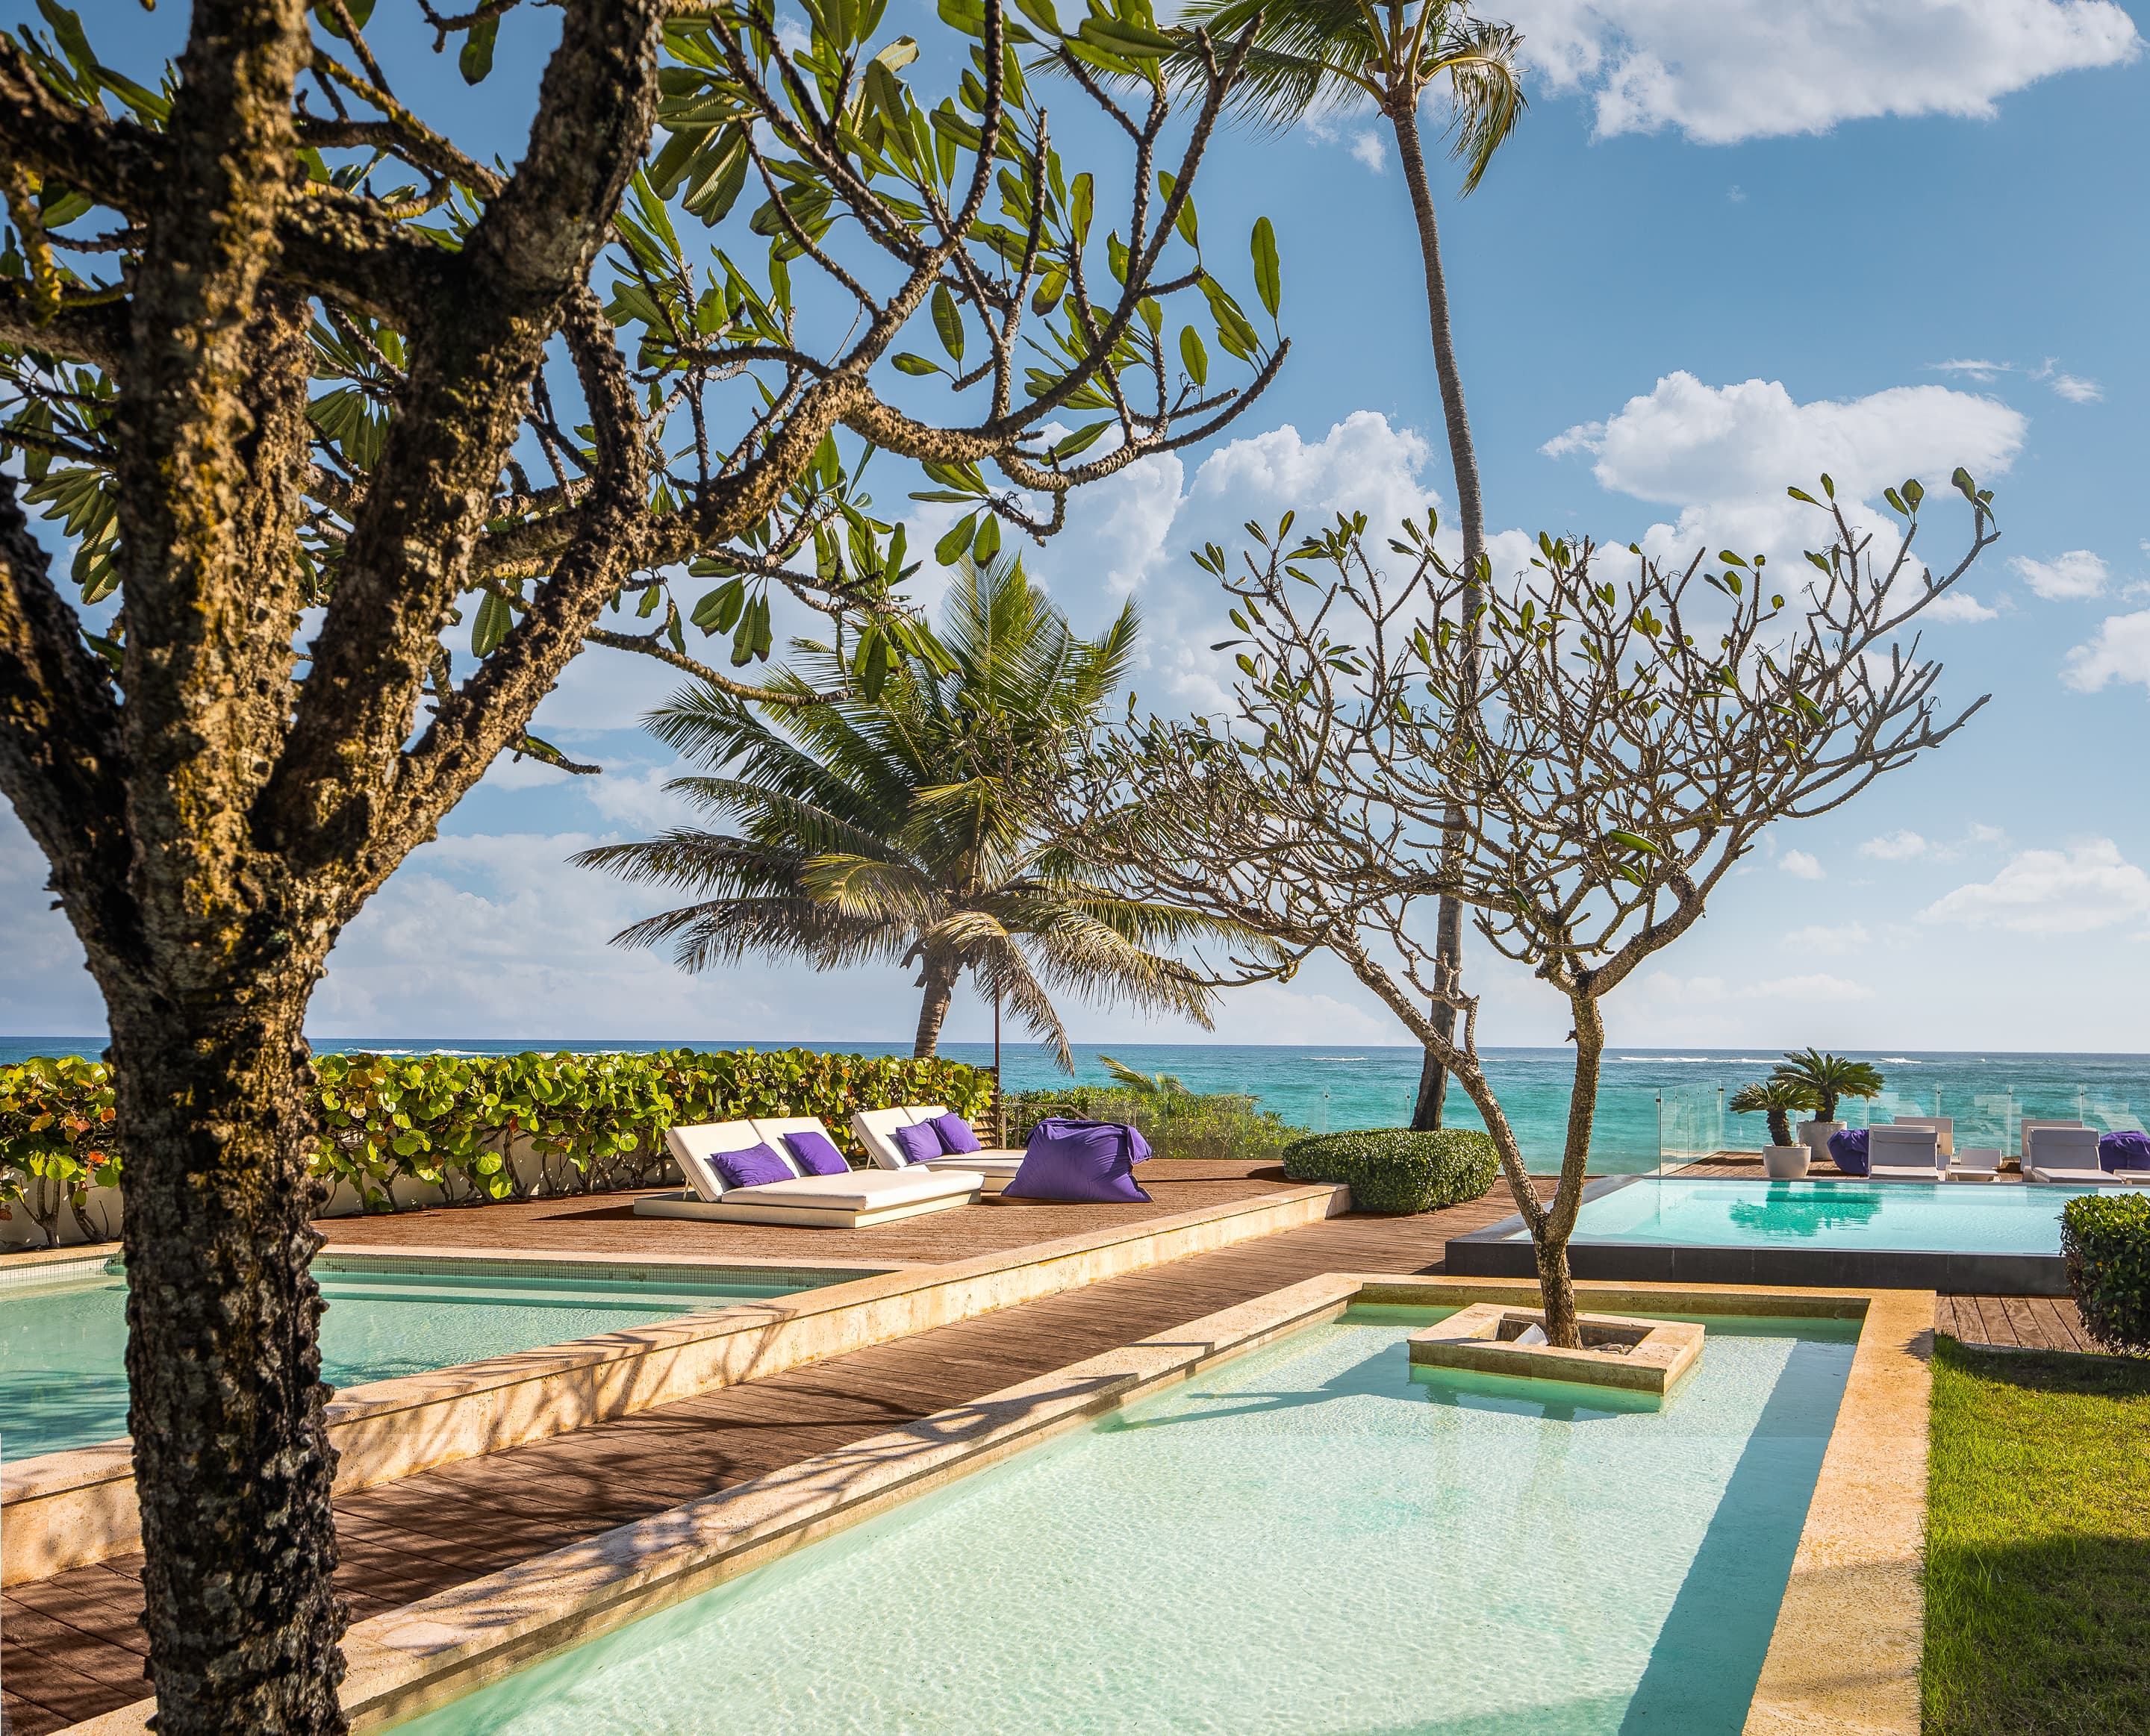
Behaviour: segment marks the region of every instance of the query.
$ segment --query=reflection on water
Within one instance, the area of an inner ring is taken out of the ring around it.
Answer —
[[[1798,1188],[1789,1183],[1770,1184],[1762,1199],[1737,1201],[1728,1205],[1728,1217],[1734,1225],[1770,1237],[1814,1239],[1828,1229],[1867,1224],[1882,1209],[1883,1199],[1880,1195],[1835,1185],[1819,1188]]]

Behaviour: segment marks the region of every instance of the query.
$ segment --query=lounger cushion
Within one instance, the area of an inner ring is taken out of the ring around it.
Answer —
[[[855,1171],[841,1177],[795,1177],[770,1183],[729,1191],[721,1197],[721,1204],[824,1208],[860,1211],[974,1192],[982,1185],[982,1178],[976,1173],[917,1168],[900,1172]]]
[[[931,1123],[896,1128],[891,1131],[889,1137],[907,1164],[916,1165],[946,1155],[935,1128]]]
[[[2099,1141],[2100,1166],[2107,1170],[2150,1170],[2150,1134],[2135,1130],[2105,1133]]]
[[[1039,1123],[1031,1133],[1023,1162],[1002,1196],[1067,1202],[1148,1203],[1152,1198],[1132,1178],[1132,1164],[1149,1156],[1149,1148],[1136,1129],[1118,1124],[1052,1118]]]
[[[724,1185],[726,1192],[798,1178],[790,1166],[765,1143],[758,1143],[744,1150],[711,1153],[710,1161]]]
[[[850,1173],[850,1165],[843,1154],[824,1133],[814,1129],[783,1134],[784,1143],[801,1170],[809,1176],[843,1176]]]
[[[1829,1154],[1841,1173],[1855,1176],[1865,1176],[1869,1172],[1869,1130],[1863,1128],[1844,1128],[1831,1135],[1828,1143]]]
[[[936,1131],[943,1154],[959,1155],[979,1151],[982,1145],[970,1125],[961,1115],[951,1112],[930,1119],[926,1124]]]

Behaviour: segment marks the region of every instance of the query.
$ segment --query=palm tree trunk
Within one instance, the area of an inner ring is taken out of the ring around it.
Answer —
[[[914,1045],[914,1059],[925,1060],[935,1058],[938,1039],[962,966],[958,960],[941,954],[929,953],[923,961],[921,981],[924,992]]]
[[[1466,577],[1463,605],[1467,623],[1474,617],[1480,597],[1476,582],[1485,555],[1484,517],[1478,469],[1456,361],[1436,212],[1426,174],[1414,93],[1408,101],[1400,96],[1390,114],[1419,231],[1431,340],[1456,486]],[[1441,1127],[1447,1072],[1430,1048],[1426,1054],[1411,1126],[1416,1131]],[[1462,927],[1461,903],[1453,895],[1444,894],[1439,901],[1436,939],[1437,963],[1446,976],[1460,965]],[[1431,1009],[1435,1030],[1444,1042],[1452,1039],[1456,1016],[1454,1006],[1437,1001]],[[1476,687],[1476,628],[1472,623],[1466,633],[1466,694]],[[1460,850],[1461,814],[1451,808],[1447,820],[1451,850]]]

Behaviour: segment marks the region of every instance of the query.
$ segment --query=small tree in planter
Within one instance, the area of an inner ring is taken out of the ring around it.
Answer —
[[[1953,733],[1978,706],[1944,717],[1936,694],[1940,669],[1898,635],[1996,540],[1989,495],[1960,468],[1953,479],[1973,515],[1969,548],[1943,576],[1912,558],[1924,491],[1915,481],[1886,492],[1905,528],[1893,558],[1876,562],[1824,477],[1821,485],[1834,535],[1797,608],[1764,577],[1762,560],[1700,552],[1683,568],[1542,536],[1532,573],[1500,588],[1437,553],[1431,516],[1388,542],[1402,570],[1388,572],[1366,546],[1364,515],[1294,542],[1289,515],[1234,573],[1215,544],[1198,557],[1231,597],[1239,679],[1225,719],[1129,723],[1094,744],[1088,773],[1057,792],[1062,823],[1083,854],[1149,896],[1263,933],[1292,960],[1326,949],[1378,997],[1469,1095],[1484,1120],[1535,1250],[1549,1340],[1565,1349],[1581,1345],[1567,1254],[1587,1163],[1605,1036],[1603,999],[1701,918],[1708,897],[1773,824],[1830,811]],[[1476,1044],[1478,1006],[1417,918],[1425,901],[1451,892],[1474,911],[1479,933],[1567,1000],[1577,1055],[1557,1194],[1541,1202]],[[1446,1032],[1428,1013],[1432,1001],[1456,1008],[1459,1029]]]
[[[1878,1095],[1884,1088],[1884,1076],[1871,1064],[1809,1049],[1787,1053],[1770,1077],[1803,1085],[1812,1097],[1813,1118],[1800,1126],[1799,1132],[1814,1161],[1826,1155],[1829,1137],[1839,1129],[1836,1112],[1840,1098],[1869,1100]]]
[[[1735,1113],[1765,1113],[1773,1149],[1764,1158],[1769,1174],[1774,1176],[1804,1173],[1808,1149],[1794,1139],[1789,1121],[1791,1113],[1812,1113],[1818,1105],[1812,1089],[1803,1080],[1783,1076],[1773,1077],[1744,1087],[1731,1098],[1729,1106]],[[1780,1154],[1789,1151],[1801,1154],[1796,1168],[1788,1165]]]

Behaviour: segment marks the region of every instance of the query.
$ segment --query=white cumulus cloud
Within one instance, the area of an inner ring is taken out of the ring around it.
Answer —
[[[1825,871],[1816,857],[1806,851],[1794,849],[1786,850],[1777,860],[1779,870],[1799,880],[1817,881],[1825,877]]]
[[[1527,56],[1555,92],[1575,92],[1592,103],[1600,136],[1673,129],[1701,143],[1726,144],[1760,137],[1822,132],[1850,119],[1937,114],[1986,118],[1999,98],[2057,73],[2124,63],[2139,53],[2142,42],[2127,12],[2112,0],[1510,0],[1496,13],[1522,28]]]
[[[1870,933],[1862,923],[1854,921],[1840,926],[1809,925],[1789,931],[1783,936],[1781,945],[1789,949],[1805,954],[1835,956],[1846,955],[1870,945]]]
[[[2032,850],[2016,852],[1991,880],[1957,887],[1920,913],[1922,920],[2045,935],[2084,934],[2150,913],[2150,875],[2125,860],[2115,841],[2099,838],[2065,850]]]
[[[2059,373],[2051,381],[2052,389],[2057,395],[2071,402],[2083,403],[2100,401],[2104,395],[2095,381],[2068,373]]]
[[[1920,834],[1907,828],[1865,840],[1860,847],[1861,855],[1891,861],[1914,859],[1926,854],[1929,842]]]
[[[2135,682],[2150,689],[2150,609],[2106,618],[2090,642],[2073,648],[2067,655],[2062,677],[2067,684],[2085,693],[2100,690],[2111,681]]]
[[[1968,624],[1998,618],[1999,610],[1980,601],[1975,595],[1954,588],[1930,604],[1921,614],[1922,620],[1956,624]]]
[[[1782,382],[1755,379],[1716,387],[1681,371],[1661,377],[1650,392],[1633,397],[1610,418],[1571,426],[1541,448],[1550,457],[1588,454],[1597,481],[1607,489],[1680,510],[1677,522],[1656,525],[1640,539],[1646,552],[1662,559],[1686,558],[1698,547],[1728,547],[1782,562],[1826,539],[1830,527],[1818,512],[1786,496],[1788,484],[1815,490],[1818,476],[1828,472],[1860,528],[1875,532],[1877,558],[1894,543],[1894,517],[1866,503],[1907,477],[1922,477],[1937,488],[1959,464],[1981,480],[2006,472],[2024,444],[2027,418],[1998,400],[1937,385],[1893,387],[1854,400],[1797,401]],[[1936,620],[1985,618],[1961,608]]]
[[[2066,552],[2046,561],[2021,556],[2013,558],[2009,565],[2038,597],[2049,600],[2078,600],[2096,597],[2104,590],[2110,572],[2104,560],[2092,551],[2079,549]]]

